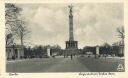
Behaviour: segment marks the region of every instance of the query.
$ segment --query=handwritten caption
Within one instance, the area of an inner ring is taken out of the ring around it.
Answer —
[[[93,75],[115,75],[115,73],[113,72],[81,72],[78,74],[82,76]]]

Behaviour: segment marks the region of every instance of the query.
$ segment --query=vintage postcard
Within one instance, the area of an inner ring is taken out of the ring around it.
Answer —
[[[38,1],[32,0],[34,1],[27,0],[25,3],[25,0],[14,1],[12,0],[8,0],[4,1],[0,1],[2,2],[1,8],[0,6],[2,20],[0,21],[1,29],[0,27],[1,39],[1,47],[2,51],[0,54],[2,59],[1,63],[0,74],[2,78],[26,78],[30,77],[35,78],[49,78],[53,77],[60,78],[97,78],[95,77],[102,78],[126,78],[128,77],[127,68],[128,68],[127,63],[128,59],[127,46],[127,31],[128,9],[128,4],[127,0],[105,1],[107,0],[87,1],[60,1],[56,0],[52,1],[36,0]]]

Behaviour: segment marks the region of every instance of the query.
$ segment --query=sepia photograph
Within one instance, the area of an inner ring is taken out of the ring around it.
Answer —
[[[26,3],[27,4],[19,3],[5,3],[5,28],[6,54],[6,72],[17,73],[51,73],[82,72],[125,72],[125,45],[124,38],[125,40],[124,17],[124,3],[40,3],[36,4]]]

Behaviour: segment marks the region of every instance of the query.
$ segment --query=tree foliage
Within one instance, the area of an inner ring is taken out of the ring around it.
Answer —
[[[7,3],[5,6],[5,14],[6,24],[5,22],[6,30],[6,38],[9,38],[7,37],[9,34],[13,34],[12,35],[11,39],[13,37],[15,39],[19,39],[21,43],[22,46],[24,42],[22,41],[24,40],[26,36],[30,31],[28,31],[27,24],[26,22],[21,15],[21,13],[22,9],[13,4]],[[5,39],[8,40],[10,39]],[[7,40],[6,42],[8,42]]]
[[[118,34],[118,38],[124,39],[125,38],[124,31],[124,27],[122,26],[123,27],[118,27],[117,30]]]

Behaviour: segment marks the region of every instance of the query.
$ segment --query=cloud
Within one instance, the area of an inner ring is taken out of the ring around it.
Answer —
[[[74,21],[74,32],[75,40],[77,40],[79,44],[78,43],[79,47],[82,47],[86,45],[93,45],[102,44],[107,41],[110,44],[118,40],[117,36],[116,38],[116,28],[123,25],[123,4],[115,3],[84,3],[86,4],[80,3],[82,4],[72,4],[74,5],[73,9]],[[68,13],[69,10],[67,6],[69,5],[67,4],[26,4],[22,4],[18,5],[17,3],[17,6],[22,8],[23,9],[22,13],[29,23],[29,26],[32,32],[30,41],[31,40],[33,44],[43,44],[41,45],[52,44],[50,45],[58,44],[62,46],[62,48],[65,48],[65,41],[68,40],[68,30],[69,26]]]

